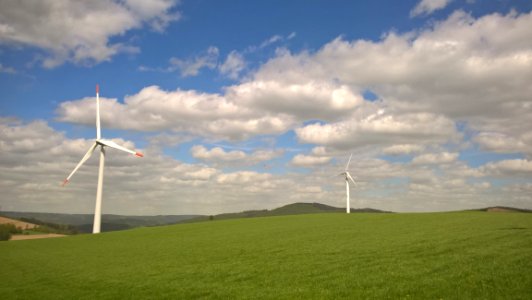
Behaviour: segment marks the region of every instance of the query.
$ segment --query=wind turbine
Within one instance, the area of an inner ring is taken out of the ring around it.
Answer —
[[[143,157],[142,153],[133,151],[121,146],[110,140],[101,139],[100,120],[99,97],[99,86],[96,84],[96,139],[93,145],[89,149],[85,155],[70,174],[64,181],[62,185],[66,185],[77,170],[89,159],[96,148],[100,148],[100,157],[97,188],[95,210],[93,228],[93,233],[100,233],[101,224],[102,191],[105,159],[105,147],[108,147],[123,151],[137,156],[138,157]]]
[[[349,165],[352,157],[352,153],[351,153],[344,172],[340,173],[339,175],[345,176],[346,192],[346,213],[350,214],[350,196],[349,181],[356,185],[356,183],[350,174],[348,170]]]

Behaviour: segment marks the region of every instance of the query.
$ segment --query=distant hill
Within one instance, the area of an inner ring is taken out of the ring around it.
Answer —
[[[212,216],[194,215],[169,215],[147,216],[128,216],[108,214],[102,215],[102,232],[111,231],[124,230],[139,227],[144,227],[166,225],[178,223],[200,222],[212,219],[217,220],[259,217],[291,215],[323,213],[340,213],[345,212],[345,208],[340,208],[318,203],[294,203],[270,210],[253,210],[234,213],[225,213]],[[29,221],[33,220],[61,225],[72,225],[79,233],[92,233],[93,214],[71,214],[49,213],[21,212],[8,212],[0,212],[0,214],[7,217],[18,219],[23,219]],[[379,213],[387,213],[389,212],[368,208],[350,210],[354,213],[366,212]]]
[[[102,231],[110,231],[123,230],[137,227],[148,226],[154,226],[174,224],[188,219],[200,217],[197,215],[170,215],[148,216],[128,216],[108,214],[104,214],[102,217]],[[71,225],[76,227],[77,231],[84,233],[92,232],[93,214],[71,214],[49,213],[21,212],[16,212],[2,211],[1,215],[11,218],[30,220],[36,220],[49,223]]]
[[[234,213],[227,213],[210,216],[204,216],[182,221],[185,223],[203,221],[211,219],[218,220],[242,218],[275,216],[305,214],[324,213],[340,213],[345,212],[345,208],[340,208],[318,203],[294,203],[270,210],[253,210]],[[381,213],[388,213],[390,212],[367,208],[361,209],[351,209],[351,212],[356,213],[364,212]]]
[[[479,209],[478,210],[478,211],[493,212],[517,212],[532,213],[532,210],[516,208],[512,207],[498,206],[494,206],[496,207],[490,207]]]
[[[327,205],[319,203],[293,203],[271,210],[268,215],[286,215],[299,214],[316,213],[339,212],[345,212],[345,208],[340,208]],[[385,213],[389,213],[388,211],[384,211],[376,209],[369,208],[355,209],[351,208],[350,211],[354,213],[364,212]]]

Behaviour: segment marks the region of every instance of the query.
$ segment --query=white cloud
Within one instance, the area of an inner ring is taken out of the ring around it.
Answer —
[[[243,139],[254,135],[282,133],[294,127],[298,122],[310,118],[332,120],[348,115],[353,108],[362,103],[361,97],[346,87],[322,83],[312,83],[285,85],[275,82],[251,82],[226,88],[226,95],[202,93],[194,91],[164,91],[155,86],[145,88],[135,95],[126,96],[123,104],[114,99],[101,98],[102,122],[107,126],[115,128],[141,130],[139,131],[170,130],[177,132],[186,132],[218,139]],[[57,110],[58,120],[62,121],[92,125],[94,121],[95,99],[89,97],[79,100],[62,102]]]
[[[389,155],[404,155],[409,154],[418,153],[424,150],[424,146],[415,144],[398,144],[400,145],[395,145],[387,147],[383,149],[383,153]]]
[[[45,50],[48,54],[43,60],[43,67],[52,68],[67,62],[72,62],[78,64],[91,64],[109,60],[115,55],[121,52],[138,52],[138,48],[118,42],[112,43],[110,39],[120,36],[133,29],[141,28],[146,23],[155,30],[162,31],[168,23],[179,19],[179,14],[171,11],[177,2],[172,0],[138,1],[113,1],[107,0],[85,1],[59,1],[47,0],[38,2],[25,0],[19,1],[0,1],[0,43],[8,45],[35,47]]]
[[[202,68],[215,69],[218,63],[219,49],[216,47],[211,46],[203,53],[191,58],[184,60],[173,57],[169,60],[171,66],[168,69],[168,71],[172,71],[179,70],[182,77],[197,76]]]
[[[327,44],[315,54],[306,53],[294,54],[283,52],[263,66],[255,75],[255,80],[275,80],[287,83],[315,80],[328,81],[335,79],[341,83],[364,88],[369,88],[388,104],[405,111],[425,111],[442,113],[453,118],[471,118],[481,116],[499,117],[521,116],[531,110],[523,105],[529,101],[527,96],[532,92],[528,81],[532,76],[532,33],[528,29],[532,24],[532,14],[489,15],[476,19],[462,12],[456,12],[446,20],[418,33],[409,33],[402,35],[390,33],[378,42],[358,40],[351,42],[337,39]],[[489,93],[484,87],[490,86]],[[476,99],[467,102],[463,99]]]
[[[238,185],[246,183],[262,183],[273,177],[269,174],[259,173],[251,171],[239,171],[237,172],[222,174],[218,175],[216,179],[218,183],[229,184],[236,184]]]
[[[277,149],[273,150],[257,150],[253,152],[250,154],[251,158],[251,161],[256,163],[259,162],[263,162],[271,160],[281,156],[284,154],[284,150],[280,149]]]
[[[251,135],[279,133],[286,131],[293,122],[288,116],[272,116],[267,114],[255,112],[248,108],[236,105],[220,95],[178,90],[172,91],[164,91],[155,86],[142,89],[139,93],[126,97],[123,104],[114,99],[100,98],[101,104],[101,116],[104,127],[109,128],[130,129],[142,131],[170,130],[176,132],[186,132],[202,136],[212,137],[216,139],[242,139]],[[90,97],[79,100],[62,102],[57,110],[58,120],[89,125],[94,124],[95,114],[95,99]]]
[[[278,178],[273,175],[247,171],[243,172],[224,173],[218,169],[199,164],[188,164],[176,160],[149,148],[141,149],[145,156],[141,158],[111,150],[107,151],[103,213],[137,214],[202,213],[215,213],[237,211],[244,209],[272,208],[288,202],[284,199],[265,201],[286,191],[287,187],[291,185],[291,180]],[[93,141],[82,139],[68,139],[61,133],[54,130],[44,121],[25,123],[9,118],[0,118],[0,149],[3,158],[0,162],[0,189],[4,192],[0,204],[4,210],[86,213],[92,213],[94,206],[94,191],[96,187],[98,162],[98,156],[94,155],[78,171],[67,186],[61,188],[60,183],[76,165]],[[247,185],[236,194],[233,189],[244,181]],[[131,148],[136,148],[130,141],[114,140]]]
[[[518,134],[514,137],[510,136],[506,134],[491,132],[482,132],[475,136],[473,140],[480,145],[482,149],[498,153],[524,153],[532,156],[532,133],[528,132],[524,132],[523,134]]]
[[[335,176],[344,166],[345,154],[338,164],[331,162],[304,174],[293,173],[277,175],[252,171],[236,171],[227,173],[215,167],[181,162],[148,147],[140,150],[146,155],[142,159],[115,151],[108,151],[104,193],[104,213],[133,214],[182,214],[199,213],[210,214],[255,209],[273,208],[296,201],[317,202],[339,206],[345,203],[345,192],[342,180]],[[436,171],[424,165],[400,164],[354,154],[350,167],[353,176],[357,176],[358,185],[352,189],[353,207],[372,207],[397,211],[426,211],[484,207],[494,205],[530,207],[530,187],[511,183],[502,187],[490,183],[490,178],[481,175],[503,176],[507,178],[528,178],[532,171],[529,160],[511,160],[481,166],[482,175],[477,169],[472,169],[458,160],[443,166]],[[0,202],[4,210],[92,213],[94,206],[94,194],[97,178],[98,159],[95,154],[75,175],[67,187],[61,188],[60,183],[82,157],[92,141],[83,139],[70,139],[50,127],[43,121],[26,123],[10,118],[0,118],[0,149],[2,156],[0,163],[0,187],[4,194]],[[321,146],[312,150],[309,156],[328,155]],[[131,141],[115,140],[134,149]]]
[[[340,86],[324,82],[303,82],[296,84],[287,84],[277,80],[265,81],[256,80],[233,86],[227,89],[227,98],[232,99],[235,103],[261,111],[271,112],[277,114],[287,114],[295,117],[299,120],[317,119],[326,120],[335,120],[350,113],[353,109],[362,104],[363,100],[361,96],[346,86]]]
[[[152,28],[156,31],[161,32],[167,27],[170,22],[175,21],[180,19],[180,12],[170,12],[171,8],[180,2],[179,0],[157,0],[153,1],[135,0],[126,0],[125,5],[133,12],[142,19],[147,21]]]
[[[191,153],[193,157],[199,159],[209,161],[209,160],[230,161],[236,161],[245,159],[247,156],[245,152],[237,150],[229,151],[226,152],[225,150],[219,147],[214,147],[209,150],[205,147],[201,145],[196,145],[191,148]]]
[[[526,131],[522,125],[532,118],[532,103],[529,96],[532,92],[532,33],[529,29],[532,25],[532,13],[524,14],[511,13],[507,15],[493,14],[476,19],[458,10],[447,19],[421,31],[402,34],[390,33],[384,36],[382,40],[374,42],[361,40],[347,41],[340,38],[328,43],[315,53],[304,52],[293,54],[287,51],[280,51],[277,56],[262,66],[254,76],[256,82],[273,80],[287,84],[314,81],[329,82],[334,81],[360,90],[369,89],[377,95],[392,119],[399,119],[404,114],[428,113],[447,120],[449,124],[461,122],[474,131],[501,133],[519,140]],[[355,120],[307,128],[319,130],[328,129],[332,132],[344,133],[360,127]],[[359,121],[364,120],[364,114],[359,114]],[[375,112],[367,111],[366,116]],[[312,139],[318,142],[322,139]]]
[[[114,127],[141,130],[171,130],[177,132],[187,132],[220,139],[242,139],[261,134],[277,134],[295,128],[300,141],[344,149],[369,145],[388,147],[403,144],[419,144],[424,146],[452,141],[457,142],[461,138],[456,129],[457,121],[465,124],[467,129],[480,132],[497,132],[519,140],[525,140],[526,131],[523,126],[532,116],[532,106],[529,96],[532,92],[532,37],[529,29],[532,25],[532,14],[489,15],[476,19],[462,12],[456,12],[447,19],[419,32],[400,35],[390,33],[379,42],[333,40],[315,53],[292,54],[285,50],[265,64],[247,81],[225,88],[224,94],[210,94],[193,91],[164,91],[156,87],[148,87],[136,94],[125,98],[124,104],[116,103],[115,118],[110,125]],[[62,104],[58,111],[60,120],[92,125],[92,115],[83,102],[71,101]],[[363,100],[358,91],[370,88],[381,100],[371,103]],[[301,123],[316,120],[328,122],[312,124],[297,128]],[[142,125],[135,121],[143,119]]]
[[[246,63],[244,58],[241,54],[236,51],[231,51],[228,55],[224,63],[218,66],[220,73],[232,79],[237,79],[246,66]]]
[[[143,185],[132,187],[139,195],[127,194],[139,203],[141,197],[150,198],[150,207],[185,207],[199,211],[230,211],[254,208],[270,208],[283,201],[319,201],[339,205],[343,205],[342,181],[332,177],[344,168],[346,152],[356,152],[350,167],[360,183],[353,191],[354,206],[366,206],[394,210],[442,210],[480,207],[494,205],[530,205],[530,194],[525,186],[507,187],[530,177],[530,148],[532,137],[526,124],[532,119],[532,31],[532,14],[493,14],[476,19],[463,12],[456,12],[444,21],[432,24],[423,30],[404,34],[389,33],[377,41],[335,39],[317,51],[294,53],[282,50],[243,82],[227,87],[220,93],[161,89],[155,86],[148,87],[121,100],[101,98],[104,127],[150,131],[162,130],[170,135],[199,136],[216,141],[245,139],[259,135],[275,135],[294,129],[299,141],[316,145],[311,152],[293,159],[291,165],[327,162],[319,168],[310,168],[306,174],[264,174],[251,171],[224,172],[217,167],[234,155],[250,161],[259,151],[195,148],[205,164],[185,164],[155,152],[138,166],[122,165],[122,157],[115,161],[124,169],[112,171],[120,175],[113,183],[119,187],[128,185],[117,180],[130,175]],[[9,155],[2,163],[17,171],[9,173],[7,166],[3,170],[2,190],[16,191],[12,186],[29,174],[30,166],[37,166],[41,172],[50,174],[59,165],[37,158],[34,148],[47,145],[45,141],[29,139],[1,144]],[[522,153],[526,159],[492,162],[478,168],[469,167],[452,148],[470,146],[469,134],[482,149],[502,153]],[[94,126],[94,97],[61,103],[57,111],[59,120]],[[72,153],[79,151],[69,163],[74,165],[83,151],[85,140],[70,140],[46,127],[28,123],[60,143],[66,143]],[[375,157],[383,153],[391,155],[416,154],[411,163],[392,163]],[[368,89],[378,95],[378,102],[364,101],[358,92]],[[314,193],[303,193],[308,185]],[[31,155],[27,160],[16,155]],[[158,187],[150,191],[148,183]],[[16,164],[22,159],[27,165]],[[111,195],[118,202],[120,197]]]
[[[286,36],[286,37],[282,35],[278,34],[276,34],[267,39],[263,41],[257,46],[258,45],[254,45],[247,47],[244,51],[244,53],[252,53],[270,46],[276,43],[283,42],[281,41],[289,40],[293,39],[296,35],[296,34],[297,33],[293,32]]]
[[[421,0],[416,6],[410,13],[410,17],[413,17],[421,15],[429,15],[433,13],[434,11],[442,9],[446,7],[452,0]]]
[[[494,162],[490,162],[480,168],[489,175],[494,175],[517,176],[528,176],[532,175],[532,161],[524,159],[513,159],[509,160],[505,160]]]
[[[213,163],[217,165],[224,165],[229,164],[234,166],[239,165],[252,165],[273,159],[283,154],[283,152],[278,150],[257,150],[250,153],[249,154],[240,150],[225,151],[222,147],[214,147],[209,150],[202,145],[196,145],[191,148],[190,152],[194,158],[207,162]]]
[[[179,134],[181,133],[173,134],[165,133],[161,133],[153,136],[148,137],[149,141],[152,146],[154,146],[161,147],[159,146],[174,147],[179,145],[182,143],[187,142],[193,139],[194,137],[190,135],[186,134]]]
[[[323,124],[317,123],[308,125],[304,127],[296,129],[296,134],[300,142],[324,145],[341,149],[348,149],[357,147],[381,145],[391,145],[416,142],[419,143],[443,143],[457,139],[459,135],[455,129],[454,123],[445,117],[432,114],[422,113],[417,113],[401,115],[396,115],[384,113],[377,113],[362,119],[353,118],[345,121],[329,124]]]
[[[196,171],[185,173],[185,176],[196,180],[208,180],[212,178],[215,173],[216,175],[217,171],[218,170],[211,168],[203,168],[201,169]]]
[[[451,163],[456,161],[458,157],[458,153],[441,152],[439,153],[433,153],[423,154],[415,157],[412,161],[413,164],[446,164]]]
[[[279,41],[283,40],[283,37],[280,35],[275,35],[262,42],[259,48],[263,48],[268,46]]]
[[[294,166],[307,167],[311,167],[319,165],[323,165],[328,163],[331,161],[331,157],[322,157],[310,155],[296,154],[293,158],[291,162]]]

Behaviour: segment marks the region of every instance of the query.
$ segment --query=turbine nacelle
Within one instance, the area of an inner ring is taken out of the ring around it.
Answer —
[[[352,183],[356,185],[357,184],[353,177],[351,176],[349,172],[344,172],[340,173],[336,176],[340,176],[344,177],[345,180],[348,181],[350,180]]]
[[[105,146],[129,153],[132,154],[133,154],[138,157],[142,157],[144,156],[142,153],[131,150],[119,145],[113,141],[112,140],[108,140],[100,139],[95,141],[97,145]]]

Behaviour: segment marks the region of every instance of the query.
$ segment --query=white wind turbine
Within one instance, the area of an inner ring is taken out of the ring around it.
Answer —
[[[356,185],[356,183],[350,174],[348,170],[349,165],[352,157],[352,154],[351,154],[348,161],[344,172],[340,173],[339,175],[345,176],[346,192],[346,211],[349,215],[350,211],[350,196],[349,181]]]
[[[101,139],[100,121],[99,100],[99,86],[96,84],[96,132],[97,136],[95,142],[89,149],[85,155],[70,174],[63,182],[63,186],[67,184],[75,172],[80,168],[82,164],[88,160],[96,148],[100,147],[100,157],[97,188],[95,210],[93,228],[93,233],[99,233],[101,228],[101,217],[102,195],[102,190],[105,159],[105,146],[120,150],[143,158],[143,153],[133,151],[121,146],[110,140]]]

